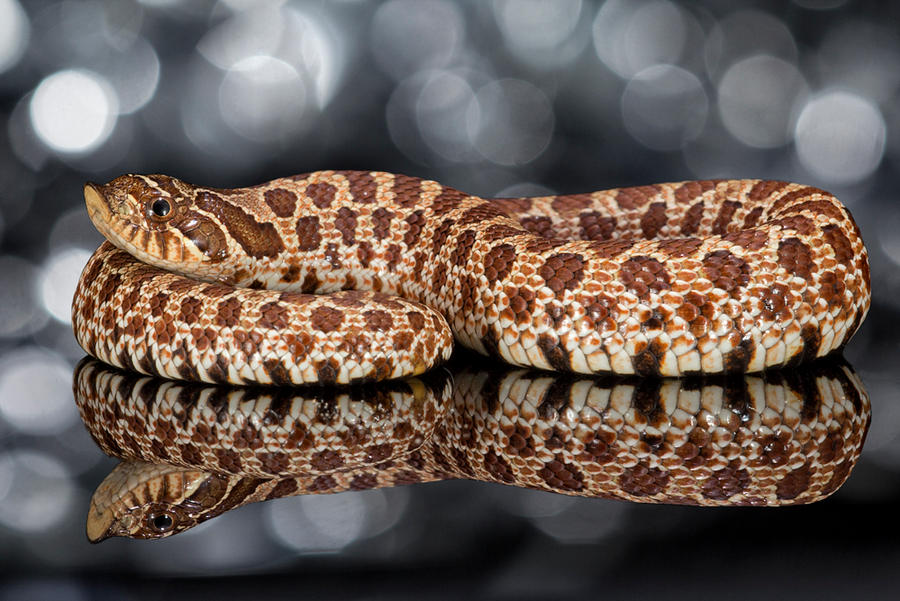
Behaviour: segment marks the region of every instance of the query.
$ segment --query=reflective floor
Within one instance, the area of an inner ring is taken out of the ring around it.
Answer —
[[[409,598],[706,598],[711,597],[884,598],[896,583],[900,551],[895,505],[900,501],[900,209],[896,197],[900,131],[900,16],[896,5],[826,0],[745,3],[605,0],[454,2],[442,0],[343,1],[334,3],[152,0],[106,1],[0,0],[0,411],[0,599],[162,598],[215,591],[218,597]],[[115,538],[91,546],[84,531],[92,494],[117,463],[97,447],[81,420],[73,389],[73,370],[83,355],[70,332],[71,295],[81,268],[101,240],[88,221],[80,191],[85,180],[106,181],[124,172],[160,172],[215,186],[247,185],[282,175],[331,168],[377,169],[426,177],[486,197],[586,191],[621,186],[712,177],[759,177],[803,182],[831,190],[854,212],[870,252],[874,295],[872,312],[844,354],[872,402],[867,438],[844,484],[816,504],[778,508],[711,508],[583,498],[486,482],[451,480],[325,495],[293,496],[239,507],[170,539],[152,542]]]

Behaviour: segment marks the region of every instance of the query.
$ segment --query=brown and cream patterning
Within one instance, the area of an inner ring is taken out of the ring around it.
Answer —
[[[236,383],[351,382],[416,374],[448,357],[453,337],[465,346],[513,364],[559,371],[673,376],[750,372],[812,360],[843,347],[865,318],[871,300],[868,260],[860,233],[848,210],[826,191],[796,184],[755,180],[690,181],[563,196],[485,200],[430,181],[390,173],[323,171],[276,180],[249,188],[219,189],[195,186],[165,175],[124,175],[104,185],[86,184],[85,199],[93,223],[120,251],[105,243],[86,267],[74,299],[73,320],[77,339],[90,354],[116,365],[173,378]]]
[[[242,505],[292,495],[330,493],[450,479],[473,479],[578,496],[611,498],[648,503],[775,506],[811,503],[832,494],[847,479],[861,452],[870,420],[870,402],[857,376],[845,363],[825,360],[789,371],[740,376],[710,376],[682,379],[592,377],[510,368],[472,369],[470,360],[414,378],[353,387],[242,388],[173,382],[116,370],[92,359],[82,361],[75,373],[75,393],[81,416],[94,439],[106,453],[124,459],[93,493],[86,530],[93,542],[112,536],[161,539]]]

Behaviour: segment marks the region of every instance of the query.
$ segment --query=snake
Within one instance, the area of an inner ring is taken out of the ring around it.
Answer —
[[[377,171],[318,171],[232,190],[194,185],[167,175],[123,175],[105,184],[85,184],[85,202],[93,224],[107,239],[84,267],[73,301],[73,329],[84,351],[112,365],[166,378],[232,384],[343,384],[417,375],[448,359],[454,342],[517,366],[576,373],[669,376],[752,372],[804,363],[842,349],[864,320],[871,302],[869,263],[860,231],[847,208],[828,192],[800,184],[761,180],[710,180],[660,184],[545,197],[484,199],[429,180]]]
[[[664,379],[563,374],[460,359],[417,377],[341,387],[245,387],[174,381],[122,371],[86,357],[76,368],[73,388],[81,417],[94,440],[106,454],[123,459],[95,490],[88,510],[87,535],[93,543],[115,536],[155,540],[179,533],[239,506],[292,495],[333,493],[455,479],[475,480],[578,496],[641,502],[709,506],[780,506],[812,503],[831,495],[846,481],[861,452],[871,418],[870,400],[858,376],[843,359],[826,359],[793,369],[752,374]]]

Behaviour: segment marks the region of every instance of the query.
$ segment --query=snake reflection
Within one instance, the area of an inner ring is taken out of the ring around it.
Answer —
[[[859,457],[870,421],[870,401],[856,373],[843,361],[820,362],[795,371],[675,380],[566,376],[506,367],[440,369],[418,378],[350,388],[235,388],[167,381],[113,369],[87,358],[75,370],[75,392],[82,419],[102,451],[123,460],[97,488],[90,505],[86,532],[93,543],[112,536],[161,539],[243,505],[290,495],[337,492],[459,478],[501,483],[567,494],[654,503],[775,506],[811,503],[830,495],[842,485]]]

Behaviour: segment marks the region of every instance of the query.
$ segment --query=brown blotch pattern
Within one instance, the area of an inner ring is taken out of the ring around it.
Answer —
[[[809,280],[813,266],[813,259],[810,248],[798,238],[793,237],[782,240],[779,244],[778,251],[778,262],[780,266],[786,270],[789,275],[795,275]]]
[[[519,222],[523,228],[537,235],[542,236],[549,237],[553,235],[553,220],[548,216],[526,216],[519,219]]]
[[[357,213],[348,207],[341,207],[337,212],[334,221],[335,227],[341,235],[343,243],[348,246],[352,245],[356,242]]]
[[[503,197],[497,198],[491,200],[507,214],[514,217],[520,213],[528,211],[533,206],[533,200],[529,197],[514,197],[510,198]]]
[[[721,204],[719,212],[713,224],[711,232],[715,235],[720,235],[725,234],[734,214],[738,208],[742,206],[740,202],[734,201],[725,201]]]
[[[491,249],[484,257],[484,274],[490,284],[493,284],[507,276],[510,272],[516,259],[516,255],[515,246],[508,244],[500,244]]]
[[[630,239],[623,239],[621,240],[612,240],[600,242],[592,242],[589,247],[596,258],[610,258],[615,257],[630,249],[637,241]]]
[[[679,258],[688,256],[695,252],[702,245],[703,241],[698,238],[677,238],[673,239],[663,240],[658,243],[658,249],[662,252],[672,257]]]
[[[670,276],[664,265],[653,257],[637,256],[629,259],[623,263],[618,274],[618,279],[637,294],[640,299],[648,299],[652,291],[656,293],[670,288]]]
[[[390,244],[386,250],[385,255],[389,271],[394,271],[402,256],[402,252],[400,246],[396,244]]]
[[[787,182],[762,180],[755,184],[746,197],[751,201],[757,202],[766,200],[789,185]]]
[[[383,207],[379,207],[372,212],[373,229],[373,233],[376,239],[380,241],[387,237],[390,231],[391,221],[394,215],[393,211]]]
[[[434,256],[438,256],[444,247],[454,224],[453,220],[449,219],[445,219],[436,227],[432,236],[432,252]],[[442,262],[439,266],[443,266]]]
[[[357,250],[357,258],[363,268],[368,268],[372,260],[375,256],[375,252],[371,243],[365,240],[359,242]]]
[[[325,449],[314,454],[311,459],[310,462],[313,468],[319,471],[331,471],[343,466],[344,462],[343,458],[339,452],[331,449]]]
[[[663,202],[653,202],[647,209],[640,221],[642,232],[645,238],[652,239],[656,237],[667,221],[666,214],[666,204]]]
[[[591,192],[582,194],[560,195],[553,199],[551,206],[553,210],[566,217],[573,215],[591,206],[593,202]]]
[[[782,211],[783,214],[795,214],[804,211],[808,211],[813,214],[821,214],[831,219],[838,221],[844,220],[845,217],[841,209],[831,202],[822,200],[818,201],[807,201],[790,206]]]
[[[723,180],[701,180],[697,181],[691,181],[685,182],[674,191],[674,197],[677,202],[683,203],[701,196],[705,193],[715,188],[718,183]]]
[[[836,260],[842,263],[849,263],[855,254],[853,250],[852,245],[839,226],[835,225],[825,225],[822,230],[826,243],[830,245],[834,252]]]
[[[343,266],[343,259],[341,251],[336,243],[331,242],[327,244],[325,248],[324,259],[328,262],[332,269],[341,269]],[[348,278],[352,276],[348,276]]]
[[[465,211],[458,221],[461,226],[481,223],[497,217],[505,216],[505,213],[498,207],[491,203],[482,202]]]
[[[328,208],[334,200],[337,190],[333,185],[326,183],[312,183],[307,186],[305,193],[315,206],[321,209]]]
[[[750,483],[751,478],[747,469],[742,467],[739,461],[732,460],[724,468],[714,471],[702,484],[702,494],[705,498],[719,501],[723,501],[742,493]]]
[[[305,276],[301,285],[301,292],[309,294],[315,293],[319,286],[319,281],[314,271],[310,270]]]
[[[558,248],[569,243],[565,240],[556,238],[534,237],[526,242],[524,250],[531,253],[541,253]]]
[[[194,211],[186,211],[182,218],[177,218],[171,221],[171,225],[177,229],[213,262],[224,260],[227,254],[227,239],[221,228],[205,215]],[[156,232],[158,239],[157,243],[162,245],[163,232]]]
[[[274,189],[265,191],[264,196],[265,202],[277,217],[282,218],[293,216],[296,206],[297,197],[294,192],[281,188]]]
[[[659,367],[661,358],[665,353],[667,349],[657,338],[653,338],[644,349],[638,352],[633,359],[633,366],[637,375],[642,376],[653,376],[657,377],[661,374]],[[644,329],[658,329],[662,326],[660,321],[654,317],[648,322],[643,323]]]
[[[790,312],[789,307],[790,299],[789,288],[783,284],[777,283],[768,287],[756,288],[751,288],[751,294],[759,298],[763,306],[762,316],[767,320],[783,319],[789,316]]]
[[[590,303],[585,306],[586,315],[597,324],[607,320],[611,315],[611,310],[617,303],[616,299],[606,294],[598,294],[592,298]]]
[[[318,216],[307,216],[297,219],[296,230],[298,238],[298,249],[302,251],[310,251],[317,250],[321,242],[321,238],[319,220]]]
[[[616,195],[616,201],[620,208],[624,210],[632,210],[642,207],[648,203],[659,194],[659,187],[650,185],[652,186],[640,186],[620,189]]]
[[[758,250],[764,247],[768,242],[768,234],[764,231],[760,229],[746,229],[726,234],[721,239],[750,250]]]
[[[490,224],[484,232],[484,239],[490,242],[521,235],[524,233],[519,228],[505,224]]]
[[[425,317],[420,313],[411,311],[406,314],[408,322],[413,329],[417,331],[421,331],[424,327],[425,323]]]
[[[281,277],[281,281],[288,283],[292,283],[298,281],[300,273],[300,268],[296,265],[290,265],[284,272]]]
[[[370,310],[363,313],[366,323],[367,328],[374,330],[385,332],[391,329],[394,325],[391,316],[388,312],[381,310]]]
[[[377,475],[373,473],[364,473],[354,476],[349,485],[351,490],[365,490],[373,488],[378,485]]]
[[[750,269],[745,260],[727,250],[719,250],[706,255],[703,260],[703,266],[706,277],[712,282],[714,286],[730,293],[748,283],[750,278]]]
[[[627,468],[619,478],[619,486],[627,493],[638,497],[653,496],[662,492],[668,485],[669,473],[654,467],[648,467],[642,463],[630,468]]]
[[[367,204],[375,202],[376,198],[378,185],[374,177],[369,172],[343,172],[344,176],[347,178],[351,197],[354,202]]]
[[[803,187],[792,191],[785,194],[776,200],[771,206],[769,210],[769,215],[776,215],[783,210],[789,210],[796,213],[796,207],[807,204],[807,202],[795,203],[798,200],[816,194],[823,194],[823,191],[814,187]]]
[[[468,261],[469,255],[476,239],[476,233],[472,230],[464,230],[456,239],[456,247],[451,254],[450,261],[458,267],[464,267]]]
[[[799,357],[799,362],[806,362],[814,360],[817,356],[821,342],[821,336],[817,328],[811,324],[806,324],[801,331],[801,338],[804,342],[804,346]],[[810,397],[807,394],[807,399]]]
[[[750,337],[741,340],[739,344],[723,358],[724,369],[726,373],[737,374],[746,372],[748,366],[754,355],[755,345]]]
[[[557,294],[563,290],[575,290],[584,278],[584,260],[580,254],[572,253],[560,253],[548,257],[539,270],[539,275],[544,279],[547,286]]]
[[[431,205],[431,209],[435,215],[439,216],[443,215],[456,208],[461,201],[467,196],[456,190],[444,187],[441,192],[434,200]]]
[[[315,477],[307,487],[307,492],[323,492],[331,490],[337,486],[337,483],[333,476],[329,474],[324,474]]]
[[[776,493],[778,498],[784,500],[794,499],[809,488],[810,479],[812,475],[810,467],[807,464],[788,473],[783,479],[779,481],[776,487]]]
[[[342,311],[326,306],[321,306],[315,308],[311,313],[310,322],[313,328],[326,333],[334,331],[339,327],[343,320],[344,315]]]
[[[321,361],[313,363],[316,371],[318,382],[325,384],[331,384],[336,382],[340,367],[338,360],[334,356]]]
[[[404,243],[408,246],[413,246],[414,242],[416,242],[426,222],[423,210],[417,210],[408,216],[405,220],[407,226],[407,230],[403,237]]]
[[[749,211],[745,217],[743,224],[743,228],[750,228],[755,227],[758,223],[761,216],[764,210],[764,206],[756,206]]]
[[[685,213],[680,226],[680,231],[683,236],[692,236],[696,234],[702,221],[704,206],[703,202],[701,201],[691,206]]]
[[[299,487],[297,480],[293,478],[285,478],[287,479],[280,480],[272,489],[266,497],[267,500],[276,499],[295,494]]]
[[[231,298],[221,301],[217,306],[217,311],[214,320],[214,324],[221,327],[226,327],[236,325],[239,321],[241,314],[241,302],[236,298]]]
[[[612,238],[616,228],[616,220],[613,216],[608,216],[596,211],[587,211],[579,214],[579,229],[581,238],[585,240],[608,240]]]
[[[290,312],[289,308],[277,302],[264,303],[260,308],[260,314],[259,323],[265,328],[269,328],[277,330],[281,330],[289,325],[289,320]]]
[[[554,458],[543,467],[538,473],[548,486],[554,489],[573,492],[580,491],[584,488],[584,474],[577,466],[559,459]]]
[[[771,222],[780,226],[784,229],[794,230],[802,235],[811,235],[815,230],[815,223],[809,218],[802,215],[794,215]]]
[[[200,320],[199,319],[201,314],[202,303],[201,299],[192,297],[187,297],[182,300],[179,310],[178,317],[179,320],[189,323],[194,323]]]
[[[218,465],[224,473],[239,473],[242,469],[243,465],[239,454],[232,449],[220,448],[214,448],[213,450],[217,458]]]
[[[406,207],[413,206],[419,203],[421,198],[421,190],[423,181],[419,178],[407,176],[402,174],[398,174],[393,177],[392,190],[395,196],[395,201],[401,206]]]
[[[569,355],[554,337],[547,334],[541,334],[538,338],[538,345],[549,365],[554,369],[560,371],[571,371],[571,367]]]

